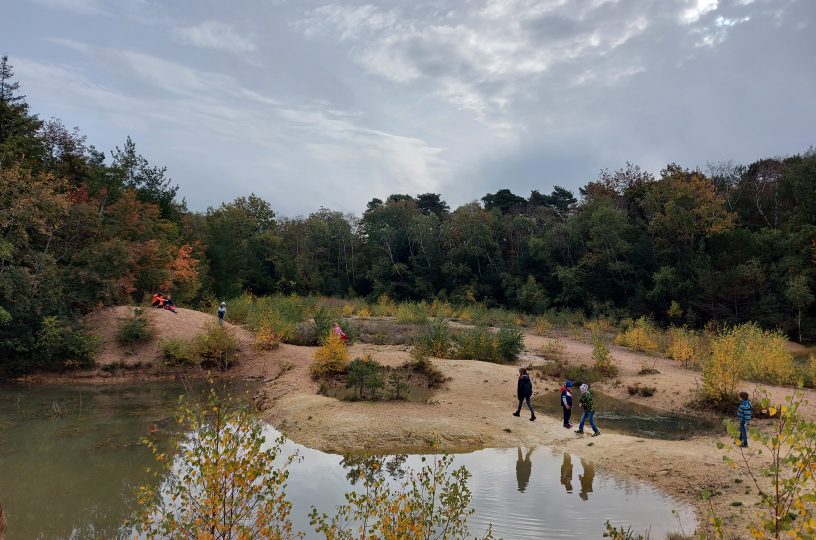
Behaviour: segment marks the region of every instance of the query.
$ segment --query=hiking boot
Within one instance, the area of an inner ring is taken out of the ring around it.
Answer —
[[[583,436],[584,432],[584,431],[580,429],[579,430],[575,430],[576,435],[577,434],[582,434]]]
[[[520,412],[519,413],[518,411],[513,413],[512,412],[513,416],[520,417]]]
[[[534,421],[536,420],[536,416],[534,415],[533,414],[530,418],[530,421]]]
[[[600,435],[602,433],[599,431],[597,431],[593,433],[592,437],[595,437]]]

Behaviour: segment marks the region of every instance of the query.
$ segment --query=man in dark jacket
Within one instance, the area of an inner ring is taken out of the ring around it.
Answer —
[[[566,380],[564,384],[561,388],[560,397],[560,401],[563,412],[563,428],[571,428],[572,424],[570,423],[573,401],[572,392],[573,382],[570,380]]]
[[[531,413],[530,421],[534,421],[536,418],[530,399],[532,395],[532,382],[525,368],[519,368],[519,376],[517,386],[517,396],[519,401],[517,411],[512,414],[515,416],[520,416],[521,409],[525,401]]]

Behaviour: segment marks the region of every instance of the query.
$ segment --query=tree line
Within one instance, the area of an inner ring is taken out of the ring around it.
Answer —
[[[618,171],[605,170],[575,193],[559,186],[521,196],[504,188],[452,210],[439,193],[399,194],[369,201],[361,217],[321,208],[304,217],[279,217],[269,202],[256,195],[242,196],[202,212],[189,211],[165,168],[149,163],[130,138],[107,154],[91,145],[78,129],[67,129],[59,119],[44,120],[31,111],[5,55],[0,68],[0,371],[41,361],[41,337],[45,320],[69,333],[80,316],[98,306],[136,302],[157,290],[170,291],[178,302],[192,304],[233,297],[247,291],[257,295],[289,293],[413,300],[445,299],[458,304],[478,302],[535,313],[551,310],[579,310],[588,315],[616,318],[650,315],[656,322],[700,327],[711,321],[730,323],[754,321],[804,340],[816,339],[816,151],[755,161],[748,165],[720,161],[698,171],[670,163],[656,175],[628,163]]]

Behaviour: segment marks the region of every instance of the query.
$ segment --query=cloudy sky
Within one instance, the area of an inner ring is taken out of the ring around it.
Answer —
[[[254,192],[268,199],[281,214],[306,214],[320,206],[359,213],[369,199],[395,193],[440,192],[454,206],[504,187],[526,196],[532,188],[547,192],[556,184],[576,190],[604,168],[617,169],[628,160],[656,172],[670,160],[692,168],[726,158],[745,163],[757,158],[801,152],[816,144],[816,2],[812,0],[396,0],[381,2],[278,0],[9,0],[0,23],[0,50],[8,53],[33,109],[43,117],[58,116],[69,126],[77,125],[99,149],[110,150],[130,135],[151,163],[166,165],[192,210]]]

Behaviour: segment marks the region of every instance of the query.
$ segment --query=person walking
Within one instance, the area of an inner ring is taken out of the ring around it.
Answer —
[[[737,411],[737,415],[739,422],[739,431],[741,447],[745,448],[748,447],[748,439],[747,430],[750,424],[752,417],[752,406],[747,392],[742,391],[739,393],[740,403]]]
[[[600,435],[600,432],[595,424],[594,419],[595,410],[591,392],[587,384],[582,384],[580,387],[581,396],[580,403],[583,409],[583,413],[579,425],[579,429],[574,432],[583,435],[584,423],[588,420],[593,430],[593,437]]]
[[[221,303],[217,311],[217,317],[219,325],[223,325],[225,319],[226,311],[226,306],[225,302],[221,302]]]
[[[531,413],[530,421],[534,421],[536,418],[530,399],[531,399],[533,389],[532,382],[525,368],[519,368],[519,375],[517,385],[517,396],[519,401],[517,411],[513,413],[514,416],[519,417],[522,406],[525,401]]]
[[[574,383],[570,380],[566,380],[560,390],[560,401],[563,412],[563,427],[568,429],[573,426],[570,422],[572,410],[573,402],[572,389]]]

